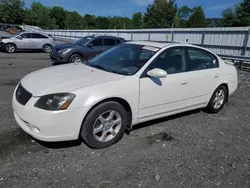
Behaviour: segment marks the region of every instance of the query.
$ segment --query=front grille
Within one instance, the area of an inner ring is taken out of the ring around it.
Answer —
[[[30,99],[32,96],[32,94],[25,89],[20,83],[16,91],[16,99],[20,104],[25,105],[26,105],[26,104]]]

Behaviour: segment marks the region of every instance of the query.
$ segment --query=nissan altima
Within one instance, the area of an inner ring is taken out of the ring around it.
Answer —
[[[12,104],[16,121],[22,129],[36,139],[49,142],[83,139],[90,148],[105,148],[117,143],[122,137],[126,128],[131,130],[135,124],[195,109],[203,109],[208,113],[218,113],[227,101],[229,96],[236,91],[238,84],[237,72],[235,67],[225,62],[215,54],[204,48],[188,44],[176,44],[136,41],[121,44],[108,50],[89,61],[87,65],[78,63],[46,68],[31,73],[22,78],[14,91]]]

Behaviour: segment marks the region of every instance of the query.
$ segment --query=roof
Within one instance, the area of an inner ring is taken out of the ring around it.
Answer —
[[[175,43],[160,42],[146,41],[131,41],[126,43],[133,44],[142,45],[156,47],[161,48],[172,45],[177,44]]]

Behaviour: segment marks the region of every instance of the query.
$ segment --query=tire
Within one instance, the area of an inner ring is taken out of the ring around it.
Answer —
[[[7,43],[5,46],[5,51],[9,53],[14,53],[16,50],[16,45],[11,43]]]
[[[46,53],[50,53],[51,52],[52,46],[49,44],[44,44],[42,48],[42,50]]]
[[[218,87],[214,92],[206,108],[205,109],[206,112],[211,113],[217,113],[222,110],[222,109],[227,101],[228,97],[228,92],[227,88],[223,85],[222,85]],[[217,107],[216,105],[217,103]]]
[[[82,63],[83,61],[83,59],[81,55],[77,54],[72,54],[74,55],[71,55],[69,59],[69,63]]]
[[[115,144],[123,137],[124,133],[125,130],[129,122],[129,120],[127,112],[122,105],[116,102],[106,102],[99,105],[92,110],[91,111],[87,116],[82,125],[82,128],[80,133],[81,137],[88,146],[95,149],[99,149],[108,147]],[[108,118],[113,114],[113,116],[112,120]],[[95,129],[96,133],[93,133]]]

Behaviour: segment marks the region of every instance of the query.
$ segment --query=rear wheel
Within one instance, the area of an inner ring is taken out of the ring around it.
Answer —
[[[15,44],[14,44],[8,43],[10,44],[6,44],[5,47],[5,51],[9,53],[14,53],[16,51],[16,47]]]
[[[82,138],[90,147],[98,149],[108,147],[118,142],[122,137],[124,133],[125,129],[128,124],[128,118],[127,113],[123,106],[116,102],[106,102],[102,104],[101,104],[92,110],[88,115],[83,123],[81,132],[81,136]]]
[[[45,46],[44,44],[42,48],[45,53],[50,53],[52,48],[53,47],[49,44],[45,44]]]
[[[209,102],[209,103],[205,109],[206,112],[211,113],[217,113],[222,109],[226,102],[228,97],[228,93],[227,88],[223,85],[222,85],[218,87],[214,92]]]
[[[83,59],[81,55],[77,54],[75,54],[71,55],[71,57],[69,59],[69,63],[82,63],[83,61]]]

